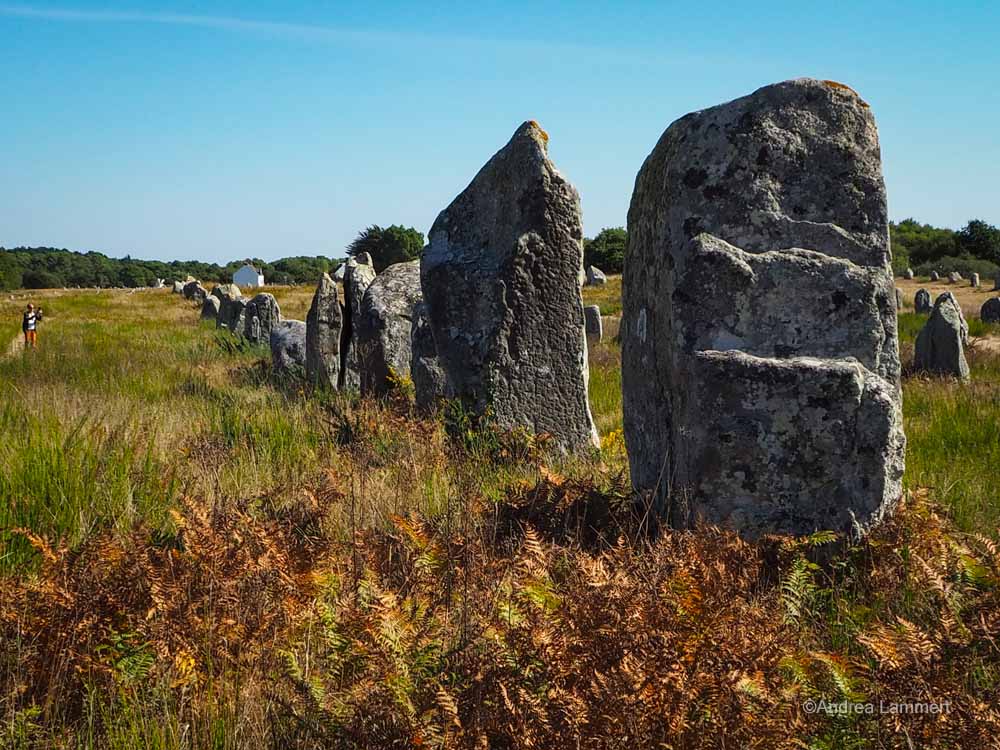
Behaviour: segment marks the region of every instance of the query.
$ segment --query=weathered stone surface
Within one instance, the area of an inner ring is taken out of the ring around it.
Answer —
[[[306,346],[307,324],[297,320],[281,320],[271,330],[269,336],[273,370],[280,372],[301,372],[306,364]]]
[[[183,294],[184,286],[183,282],[178,281],[174,281],[171,288],[171,292],[174,294]]]
[[[212,289],[211,294],[219,299],[221,303],[225,297],[229,297],[233,299],[238,299],[242,298],[242,294],[237,284],[230,283],[228,284],[217,285]]]
[[[912,269],[911,268],[907,268],[904,273],[904,278],[908,280],[912,280],[914,277],[914,273]]]
[[[980,277],[978,273],[972,273],[970,277],[970,286],[974,288],[980,288]]]
[[[245,315],[246,301],[241,298],[236,298],[224,296],[220,303],[220,307],[216,322],[217,328],[225,328],[234,333],[239,333],[242,326]]]
[[[688,525],[700,517],[754,537],[766,532],[803,534],[826,528],[862,535],[894,508],[901,492],[905,445],[902,429],[895,297],[890,263],[887,208],[876,126],[868,106],[848,86],[802,78],[766,87],[746,97],[683,117],[668,128],[639,172],[628,216],[629,242],[625,267],[622,320],[624,428],[634,488],[651,495],[657,507],[676,525]]]
[[[980,317],[983,322],[990,323],[1000,323],[1000,298],[990,298],[981,306]]]
[[[585,329],[588,342],[596,343],[601,341],[603,337],[603,326],[600,308],[598,305],[589,305],[584,308],[585,320]]]
[[[208,295],[203,302],[200,316],[202,320],[217,320],[220,307],[220,300],[213,295]]]
[[[431,327],[427,305],[421,301],[414,305],[411,329],[411,376],[414,385],[416,405],[421,411],[428,412],[432,411],[441,399],[451,398],[452,394],[447,381],[447,376],[439,361]]]
[[[329,275],[324,273],[319,282],[306,320],[306,373],[310,382],[317,383],[336,390],[340,386],[341,356],[341,339],[343,332],[343,314],[337,284]]]
[[[346,263],[341,263],[337,268],[332,276],[333,280],[337,282],[343,282],[346,273],[347,265]]]
[[[391,377],[408,378],[411,373],[411,335],[413,308],[421,299],[419,260],[391,265],[374,279],[365,293],[357,321],[357,350],[360,366],[360,388],[363,395],[383,396],[392,389]]]
[[[949,273],[948,278],[949,283],[956,283],[962,280],[962,276],[957,271],[953,271]]]
[[[958,302],[951,292],[945,292],[938,297],[930,317],[918,335],[915,346],[914,363],[914,370],[953,376],[963,380],[969,378],[969,368],[964,355],[964,347],[968,342],[968,327]]]
[[[595,266],[591,265],[586,268],[586,285],[593,286],[603,285],[607,284],[607,277],[605,273]]]
[[[536,123],[526,122],[519,127],[509,142],[488,161],[465,190],[436,218],[421,260],[421,280],[442,367],[454,392],[476,415],[488,412],[500,427],[524,427],[536,433],[548,433],[560,450],[574,450],[598,443],[587,399],[588,371],[580,281],[582,262],[582,226],[578,193],[547,158],[547,136]]]
[[[280,308],[274,296],[268,293],[261,293],[256,295],[246,304],[243,324],[237,327],[236,332],[241,333],[250,343],[259,344],[264,344],[269,341],[271,332],[281,320]]]
[[[357,264],[362,265],[366,265],[372,267],[374,267],[372,256],[367,252],[363,252],[358,254],[352,258]]]
[[[903,293],[899,288],[895,288],[895,297],[896,307],[897,311],[902,310],[903,306]]]
[[[937,271],[932,271],[929,278],[930,281],[939,281],[940,277]]]
[[[185,298],[201,304],[208,295],[207,290],[197,281],[190,281],[183,286],[182,291],[183,295]]]
[[[931,313],[931,298],[929,292],[925,289],[921,288],[916,293],[914,299],[914,309],[916,313],[927,314]]]
[[[347,260],[344,284],[344,314],[342,342],[346,350],[342,353],[343,363],[340,377],[342,389],[360,389],[360,364],[357,345],[357,322],[360,316],[362,303],[366,291],[377,275],[372,263],[358,263],[354,258]]]

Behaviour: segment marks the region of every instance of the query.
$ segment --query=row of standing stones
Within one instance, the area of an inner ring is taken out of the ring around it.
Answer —
[[[751,539],[766,533],[806,534],[829,529],[860,537],[892,511],[901,495],[905,448],[901,409],[900,364],[886,202],[876,125],[868,105],[849,87],[834,82],[800,78],[762,88],[747,97],[687,115],[669,126],[639,171],[630,205],[621,328],[624,433],[633,487],[675,527],[688,527],[700,519],[737,530]],[[343,306],[330,276],[321,279],[306,321],[287,334],[272,296],[259,294],[246,304],[219,293],[218,324],[260,340],[304,339],[301,357],[309,377],[338,388],[359,387],[367,396],[387,393],[393,376],[411,377],[421,409],[447,397],[503,427],[525,427],[568,453],[599,445],[588,402],[587,340],[600,336],[600,310],[583,307],[581,284],[602,282],[596,269],[583,270],[580,196],[548,158],[546,132],[527,121],[436,219],[421,258],[375,273],[369,259],[351,259],[343,270]]]

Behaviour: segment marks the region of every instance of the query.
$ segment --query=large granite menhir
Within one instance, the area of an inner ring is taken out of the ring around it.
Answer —
[[[411,371],[411,333],[414,308],[421,300],[419,260],[390,265],[370,283],[362,300],[357,318],[354,341],[359,364],[361,395],[385,396],[393,389],[393,378],[409,378]]]
[[[375,279],[376,273],[369,253],[362,253],[358,257],[349,259],[346,264],[343,287],[344,293],[344,305],[340,381],[339,385],[341,389],[359,389],[361,381],[357,334],[363,299],[368,288]]]
[[[312,383],[336,390],[339,386],[341,366],[341,341],[344,317],[340,302],[337,284],[328,274],[324,272],[317,286],[306,320],[305,355],[306,376]]]
[[[901,493],[905,443],[902,427],[895,294],[890,263],[887,210],[876,125],[868,105],[851,89],[835,82],[801,79],[768,86],[735,101],[687,115],[668,127],[638,175],[628,217],[629,240],[623,280],[622,358],[624,429],[633,482],[674,525],[687,526],[699,519],[736,529],[751,539],[770,532],[800,534],[829,529],[861,536],[893,509]]]
[[[421,282],[441,366],[454,393],[477,415],[489,414],[501,427],[524,427],[535,433],[548,433],[561,450],[571,451],[596,444],[597,438],[588,403],[588,372],[581,285],[583,255],[580,201],[576,189],[559,173],[547,155],[548,136],[535,122],[525,122],[433,223],[421,262]]]

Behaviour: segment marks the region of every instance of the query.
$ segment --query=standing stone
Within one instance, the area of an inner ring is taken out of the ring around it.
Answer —
[[[365,293],[357,321],[357,351],[360,367],[360,388],[362,395],[384,396],[392,390],[392,378],[409,378],[411,373],[411,336],[413,308],[421,299],[419,260],[391,265],[375,278]]]
[[[236,298],[228,296],[223,296],[220,302],[220,307],[216,322],[217,328],[225,328],[234,333],[238,333],[242,324],[245,314],[246,302],[241,298]]]
[[[929,278],[930,281],[939,281],[940,277],[937,271],[932,271]]]
[[[970,279],[970,286],[974,288],[980,288],[980,277],[978,273],[972,273]]]
[[[411,374],[415,391],[415,399],[418,409],[425,413],[433,411],[441,399],[451,398],[452,394],[447,382],[447,377],[439,361],[431,327],[427,304],[422,301],[414,305],[411,330]]]
[[[956,271],[949,272],[948,279],[949,283],[956,283],[962,280],[962,276]]]
[[[931,298],[929,292],[925,289],[921,288],[916,293],[914,299],[914,309],[916,313],[923,314],[929,314],[931,310]]]
[[[965,381],[969,376],[969,368],[964,355],[964,347],[968,342],[968,327],[958,302],[950,292],[946,292],[937,297],[932,314],[918,335],[915,346],[914,369],[918,371],[949,375]]]
[[[455,394],[479,417],[488,413],[503,428],[524,427],[537,434],[548,433],[559,450],[574,450],[599,443],[588,403],[587,354],[580,280],[583,254],[579,194],[547,158],[547,134],[535,122],[524,122],[506,145],[487,162],[466,189],[436,218],[421,260],[421,280],[441,363]]]
[[[198,281],[190,281],[183,286],[182,291],[184,297],[200,304],[204,302],[205,297],[209,295],[207,291]]]
[[[184,290],[184,284],[179,281],[173,281],[171,293],[176,294],[182,294]]]
[[[208,295],[203,302],[200,316],[202,320],[217,320],[220,307],[220,300],[213,295]]]
[[[896,307],[897,311],[902,310],[903,306],[903,293],[899,288],[895,288],[895,297]]]
[[[589,265],[586,270],[586,285],[593,286],[603,285],[607,284],[607,278],[606,274],[594,265]]]
[[[360,263],[354,258],[347,260],[344,283],[343,340],[346,351],[342,352],[343,364],[340,377],[342,389],[359,389],[361,384],[357,339],[357,322],[360,317],[363,298],[367,290],[377,276],[372,263]],[[361,254],[371,260],[366,252]]]
[[[851,89],[835,82],[799,79],[765,87],[744,98],[687,115],[668,127],[639,173],[628,216],[629,240],[623,280],[622,356],[624,430],[634,488],[647,494],[674,525],[688,526],[698,519],[737,529],[750,538],[766,533],[807,534],[823,528],[863,535],[894,508],[900,496],[905,447],[901,416],[900,367],[886,200],[876,125],[868,105]]]
[[[601,341],[603,337],[603,327],[600,307],[597,305],[589,305],[584,308],[585,322],[585,329],[588,342],[597,343]]]
[[[237,332],[242,334],[251,344],[264,344],[269,342],[271,332],[281,319],[280,309],[274,296],[268,293],[260,293],[253,297],[246,305],[243,324],[237,328]]]
[[[229,297],[234,299],[238,299],[242,298],[242,294],[239,288],[236,284],[229,284],[216,285],[212,290],[211,294],[219,299],[221,304],[224,298]]]
[[[297,320],[282,320],[273,327],[269,335],[269,341],[271,352],[273,369],[278,372],[300,372],[306,365],[306,346],[307,324]]]
[[[904,278],[908,280],[912,280],[914,277],[914,273],[912,269],[911,268],[907,268],[904,273]]]
[[[336,282],[343,283],[345,275],[347,266],[346,263],[341,263],[337,268],[331,278]]]
[[[341,339],[343,331],[343,315],[337,285],[329,274],[324,273],[319,282],[306,321],[306,373],[309,381],[334,389],[339,387],[341,364]]]
[[[981,307],[980,316],[981,320],[985,323],[1000,323],[1000,298],[993,297],[987,300]]]

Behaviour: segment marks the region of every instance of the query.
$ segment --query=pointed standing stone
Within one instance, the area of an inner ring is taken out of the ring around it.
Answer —
[[[421,279],[440,362],[455,393],[477,416],[488,413],[501,428],[524,427],[537,434],[548,433],[560,450],[570,451],[597,445],[597,436],[589,409],[587,355],[580,281],[583,256],[579,194],[547,158],[548,135],[534,122],[525,122],[435,221],[421,261]]]
[[[921,288],[916,293],[914,299],[914,309],[916,313],[923,314],[929,314],[931,310],[931,298],[929,292],[925,289]]]
[[[603,336],[603,326],[600,308],[598,305],[589,305],[584,308],[585,318],[585,328],[587,336],[589,342],[597,343],[601,341]]]
[[[360,388],[362,395],[384,396],[393,388],[392,378],[409,378],[411,373],[411,341],[413,308],[421,299],[419,260],[391,265],[375,277],[365,293],[357,320],[356,339],[360,376]]]
[[[354,258],[347,260],[344,282],[344,301],[343,320],[344,332],[342,336],[343,345],[346,349],[342,353],[342,367],[340,377],[340,388],[345,389],[360,389],[360,364],[357,346],[357,322],[360,317],[363,298],[368,288],[377,276],[372,263],[360,263]],[[370,257],[367,253],[363,254],[369,261]]]
[[[306,320],[305,355],[306,375],[310,382],[334,389],[339,387],[341,364],[341,343],[343,323],[343,317],[337,285],[328,273],[324,273],[317,286]]]
[[[968,342],[968,327],[958,302],[951,292],[946,292],[937,297],[932,314],[918,335],[915,345],[914,370],[953,376],[962,380],[969,379],[969,367],[964,355],[964,347]]]

